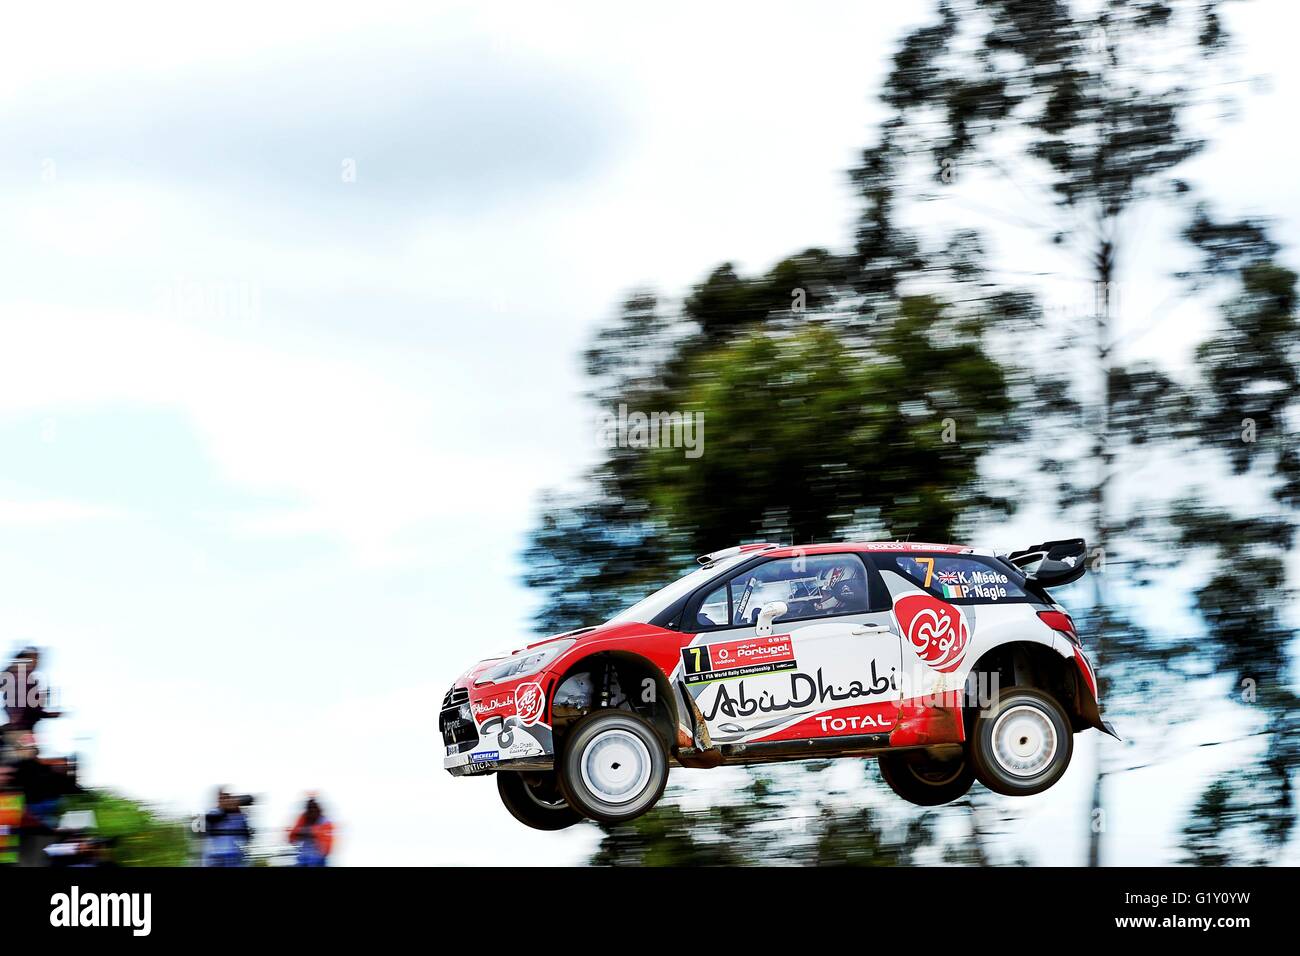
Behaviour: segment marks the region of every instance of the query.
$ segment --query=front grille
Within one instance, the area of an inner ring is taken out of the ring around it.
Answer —
[[[468,697],[468,689],[452,687],[444,698],[439,720],[439,728],[443,738],[447,755],[453,755],[471,750],[478,744],[479,738]]]

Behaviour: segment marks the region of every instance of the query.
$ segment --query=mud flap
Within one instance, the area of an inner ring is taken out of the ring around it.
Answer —
[[[683,681],[679,680],[677,686],[687,712],[692,717],[692,739],[688,742],[693,752],[678,752],[677,759],[682,766],[708,769],[720,765],[723,759],[721,750],[712,742],[703,716]]]
[[[1081,649],[1076,646],[1073,650],[1073,659],[1077,668],[1079,680],[1078,706],[1080,715],[1088,725],[1113,737],[1117,740],[1123,740],[1111,724],[1102,718],[1097,697],[1097,683],[1090,663],[1084,655]]]
[[[1110,723],[1102,718],[1098,698],[1098,685],[1092,665],[1078,645],[1058,636],[1054,646],[1058,653],[1073,660],[1076,666],[1076,681],[1077,691],[1076,700],[1077,714],[1087,725],[1111,736],[1117,740],[1123,740]]]

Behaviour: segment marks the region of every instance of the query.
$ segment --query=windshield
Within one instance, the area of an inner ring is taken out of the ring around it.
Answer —
[[[711,565],[695,569],[611,618],[608,623],[630,622],[647,623],[678,600],[715,576],[732,568],[754,556],[743,553],[721,559]]]

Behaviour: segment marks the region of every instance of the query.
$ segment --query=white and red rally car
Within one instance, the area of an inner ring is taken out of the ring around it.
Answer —
[[[537,829],[560,829],[586,818],[604,822],[628,821],[653,807],[665,787],[669,766],[706,767],[819,757],[878,757],[884,779],[897,794],[918,805],[938,805],[964,796],[975,778],[999,794],[1028,795],[1043,791],[1062,776],[1071,758],[1073,734],[1091,727],[1115,734],[1100,716],[1097,681],[1069,615],[1044,589],[1076,581],[1086,570],[1083,539],[1049,542],[1007,555],[955,545],[871,543],[806,546],[744,545],[701,557],[698,568],[608,621],[529,645],[507,656],[481,661],[458,679],[443,701],[439,724],[446,748],[444,767],[454,775],[496,773],[500,797],[517,820]]]

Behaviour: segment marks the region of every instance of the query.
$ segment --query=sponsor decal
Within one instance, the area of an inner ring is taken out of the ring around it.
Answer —
[[[1010,579],[1006,574],[971,561],[961,561],[968,567],[944,569],[936,568],[936,559],[931,557],[899,557],[897,561],[898,566],[907,574],[920,582],[927,590],[938,589],[945,599],[979,599],[992,602],[1010,597]]]
[[[814,718],[823,734],[839,734],[847,732],[857,733],[871,731],[883,731],[891,729],[894,723],[888,711],[881,710],[876,713],[853,713],[820,715]]]
[[[517,715],[522,726],[530,726],[537,723],[543,715],[546,706],[544,690],[538,682],[527,682],[517,686],[514,693]]]
[[[545,694],[540,684],[534,681],[518,684],[514,689],[494,692],[480,699],[471,701],[471,710],[480,727],[485,730],[499,721],[517,717],[512,726],[530,726],[539,722],[545,711]]]
[[[756,578],[751,577],[748,581],[744,590],[736,606],[735,615],[735,621],[746,621],[746,611],[755,586],[757,582]]]
[[[826,683],[822,669],[818,668],[815,676],[800,672],[790,674],[788,691],[763,689],[755,696],[750,696],[743,679],[733,689],[726,683],[718,684],[716,694],[707,712],[703,714],[706,721],[714,721],[719,714],[732,719],[792,710],[803,710],[817,704],[836,703],[885,694],[896,690],[895,668],[890,667],[889,674],[880,673],[876,660],[872,660],[870,667],[870,680],[853,680],[846,684]]]
[[[811,738],[877,734],[889,734],[897,723],[898,704],[893,701],[857,705],[830,710],[807,717],[779,731],[759,738],[763,741],[773,741]]]
[[[1009,593],[1006,586],[1010,583],[1008,576],[991,569],[981,568],[977,570],[966,570],[943,572],[936,575],[942,586],[944,596],[950,598],[977,598],[993,601],[1008,597]]]
[[[478,763],[495,762],[499,760],[499,752],[495,750],[490,751],[483,751],[472,753],[470,759],[472,763]]]
[[[874,542],[857,546],[864,550],[871,551],[902,552],[931,551],[950,554],[959,553],[963,554],[974,553],[974,548],[964,548],[954,545],[918,542]]]
[[[922,565],[925,569],[925,576],[923,582],[923,587],[930,589],[934,572],[935,563],[935,559],[931,557],[918,557],[913,559],[917,565]]]
[[[471,702],[472,713],[476,719],[481,721],[488,718],[512,715],[516,712],[516,691],[512,690],[497,692],[488,697]]]
[[[969,627],[960,609],[926,594],[909,594],[895,601],[894,612],[899,628],[907,643],[922,662],[942,673],[953,671],[960,665],[970,641]]]
[[[504,754],[511,759],[543,754],[543,749],[537,742],[530,739],[521,739],[513,744]]]
[[[790,635],[772,635],[774,636],[689,646],[682,649],[684,679],[687,684],[702,683],[732,677],[738,677],[793,669],[797,667]]]

